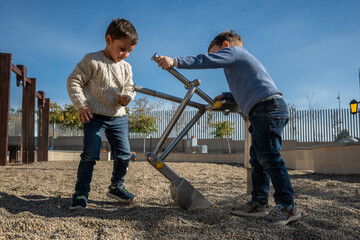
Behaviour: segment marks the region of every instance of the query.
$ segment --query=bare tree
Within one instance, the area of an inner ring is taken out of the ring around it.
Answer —
[[[318,142],[316,132],[316,130],[318,126],[316,126],[317,114],[317,110],[319,110],[321,108],[316,101],[313,94],[310,95],[312,96],[308,95],[306,97],[308,105],[309,113],[308,111],[310,122],[310,126],[309,126],[312,131],[313,139],[314,142]]]
[[[298,116],[296,114],[296,106],[294,105],[288,104],[289,116],[289,120],[288,124],[290,127],[290,131],[291,137],[293,140],[296,139],[297,131],[297,126],[296,122],[298,118]]]
[[[307,95],[306,98],[308,105],[308,109],[311,110],[317,110],[321,108],[319,104],[318,104],[314,98],[314,96],[312,93],[311,96]]]
[[[343,136],[347,135],[341,134],[342,130],[341,129],[342,120],[340,118],[340,114],[339,110],[335,109],[333,113],[331,117],[332,117],[332,124],[331,124],[333,129],[334,129],[335,134],[334,141],[341,140],[342,136]],[[341,139],[338,139],[339,138]]]

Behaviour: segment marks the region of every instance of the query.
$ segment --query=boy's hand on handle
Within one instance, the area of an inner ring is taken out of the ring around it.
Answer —
[[[83,107],[78,110],[79,112],[79,117],[80,121],[85,123],[90,121],[91,118],[93,118],[93,116],[92,112],[88,106],[85,106]]]
[[[165,70],[171,67],[174,67],[175,64],[173,59],[169,57],[165,56],[160,56],[155,59],[155,60],[158,64],[158,66]]]
[[[224,95],[222,94],[220,95],[219,95],[215,97],[214,96],[214,101],[216,101],[222,99],[223,99]]]
[[[130,100],[131,100],[129,96],[125,95],[118,95],[118,98],[116,102],[116,106],[127,106],[129,104]]]

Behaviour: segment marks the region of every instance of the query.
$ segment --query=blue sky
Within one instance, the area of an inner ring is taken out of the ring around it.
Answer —
[[[66,88],[66,79],[76,65],[86,53],[100,50],[105,47],[104,32],[113,18],[125,18],[132,22],[139,34],[139,43],[127,60],[133,67],[135,84],[183,98],[186,91],[180,82],[167,72],[159,68],[150,58],[156,52],[161,55],[177,56],[192,55],[206,52],[209,43],[217,34],[225,30],[234,30],[242,36],[245,48],[257,57],[265,66],[288,103],[293,104],[299,109],[308,109],[307,96],[320,108],[338,108],[339,104],[338,95],[340,91],[340,103],[342,108],[348,108],[350,101],[354,98],[360,101],[359,82],[360,54],[360,1],[356,0],[336,1],[332,0],[297,0],[289,1],[273,0],[269,1],[263,0],[215,1],[211,0],[187,1],[122,1],[118,0],[96,1],[66,1],[13,1],[0,0],[0,13],[1,19],[0,52],[13,53],[13,63],[28,66],[28,77],[37,78],[37,89],[44,91],[51,100],[60,104],[70,103]],[[178,70],[191,81],[196,78],[203,80],[200,89],[212,97],[229,90],[221,68],[214,70]],[[12,104],[16,106],[19,96],[19,92],[15,85],[15,78],[12,80]],[[197,96],[192,99],[202,102]],[[149,101],[155,101],[151,96]],[[145,96],[138,93],[138,97]]]

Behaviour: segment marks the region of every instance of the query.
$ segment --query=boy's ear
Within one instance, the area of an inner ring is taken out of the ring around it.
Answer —
[[[110,45],[108,44],[110,44],[112,39],[110,35],[108,34],[105,38],[106,44]]]
[[[231,46],[229,42],[226,40],[223,42],[223,46],[226,47],[230,47]]]

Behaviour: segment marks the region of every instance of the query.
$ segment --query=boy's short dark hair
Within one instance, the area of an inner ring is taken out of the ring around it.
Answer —
[[[105,36],[110,35],[113,40],[117,39],[126,38],[132,41],[133,45],[136,45],[138,42],[138,36],[135,27],[128,21],[124,19],[118,18],[119,19],[114,19],[109,25],[106,32]]]
[[[225,31],[216,36],[210,44],[208,50],[209,53],[210,51],[210,49],[214,46],[216,45],[221,46],[225,40],[229,42],[231,46],[242,46],[242,42],[243,43],[240,35],[236,34],[233,30],[229,31]]]

